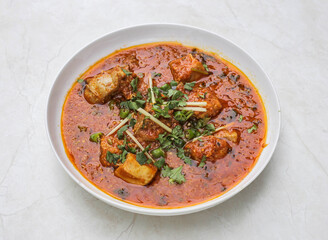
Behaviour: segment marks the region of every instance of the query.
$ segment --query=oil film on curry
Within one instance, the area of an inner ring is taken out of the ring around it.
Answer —
[[[79,77],[68,93],[63,107],[61,128],[64,145],[69,158],[82,175],[101,190],[114,197],[136,205],[157,208],[171,208],[189,206],[209,200],[221,195],[235,186],[250,172],[264,147],[266,134],[266,114],[260,95],[247,77],[232,64],[214,54],[173,42],[163,42],[136,46],[117,51],[98,61]]]

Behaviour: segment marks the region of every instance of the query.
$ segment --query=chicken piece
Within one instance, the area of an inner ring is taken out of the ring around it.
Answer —
[[[91,104],[104,104],[112,94],[116,93],[119,89],[121,81],[126,78],[126,74],[123,71],[119,66],[117,66],[107,71],[102,72],[91,78],[90,79],[86,79],[87,83],[84,93],[84,96],[87,101]]]
[[[124,141],[123,140],[119,140],[116,136],[116,134],[114,134],[110,136],[103,136],[100,141],[100,151],[101,149],[100,160],[101,164],[106,167],[114,166],[113,164],[108,162],[106,158],[107,152],[110,152],[114,154],[121,154],[122,152],[118,147],[118,145],[123,145]],[[127,146],[131,148],[136,148],[136,144],[134,143],[128,138],[128,141]]]
[[[159,134],[164,134],[162,133],[167,132],[163,128],[148,118],[146,118],[143,114],[139,114],[136,119],[137,121],[134,127],[134,132],[135,136],[139,141],[148,142],[152,142],[156,140],[159,136]],[[172,121],[173,120],[164,118],[162,118],[158,119],[169,127],[173,126],[172,125]],[[148,103],[145,108],[146,111],[153,115],[155,113],[152,109],[152,105]]]
[[[188,101],[193,102],[207,102],[207,105],[204,107],[208,110],[205,112],[194,112],[194,116],[198,118],[213,117],[214,117],[219,114],[222,108],[220,101],[216,95],[213,91],[207,88],[202,88],[198,87],[200,88],[194,88],[190,93]]]
[[[206,136],[200,138],[201,141],[198,140],[189,142],[185,145],[185,151],[189,154],[191,158],[197,161],[201,161],[203,157],[204,156],[205,156],[207,161],[215,162],[217,160],[222,158],[226,156],[226,154],[230,151],[230,147],[228,143],[224,140],[217,138],[213,136]]]
[[[177,59],[176,59],[170,62],[169,65],[171,72],[175,81],[180,82],[189,82],[196,81],[207,75],[208,75],[204,67],[200,61],[199,61],[190,54],[189,54],[181,58]]]
[[[119,140],[116,136],[113,135],[109,136],[103,136],[100,141],[100,151],[101,149],[100,161],[103,166],[107,167],[114,166],[106,160],[106,156],[108,151],[114,154],[120,154],[123,152],[116,146],[124,144],[123,143],[123,140]]]
[[[237,131],[235,130],[229,131],[226,129],[222,129],[224,130],[221,130],[214,135],[216,137],[220,138],[224,138],[234,143],[238,143],[239,139],[239,135]]]
[[[114,174],[118,177],[129,183],[140,185],[146,185],[150,183],[154,177],[157,171],[157,168],[153,165],[149,164],[141,165],[137,162],[135,154],[128,153],[125,162],[115,170]]]

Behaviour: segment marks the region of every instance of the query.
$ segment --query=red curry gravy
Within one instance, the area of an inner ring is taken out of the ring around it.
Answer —
[[[182,184],[172,184],[158,173],[153,181],[148,186],[141,186],[128,183],[114,175],[114,167],[103,167],[99,160],[100,152],[99,144],[89,141],[90,135],[95,132],[107,132],[120,122],[119,109],[115,104],[107,103],[102,105],[98,104],[89,104],[83,97],[83,84],[75,82],[68,93],[63,107],[61,128],[64,145],[70,160],[82,175],[101,190],[114,197],[133,204],[147,207],[164,208],[183,207],[200,203],[212,199],[221,195],[232,188],[250,172],[264,147],[266,132],[266,114],[260,95],[245,74],[230,63],[214,54],[176,43],[164,42],[136,46],[117,51],[102,59],[96,63],[79,77],[83,79],[94,76],[102,71],[110,69],[118,65],[123,66],[128,65],[136,73],[158,72],[162,75],[154,79],[154,86],[160,86],[173,80],[168,63],[189,53],[198,52],[205,61],[212,74],[201,79],[197,82],[204,87],[212,89],[217,95],[223,106],[222,112],[209,121],[218,127],[233,122],[228,128],[236,130],[240,133],[240,142],[231,145],[231,150],[225,157],[214,162],[207,162],[203,169],[194,164],[191,166],[184,163],[176,154],[174,150],[167,153],[166,162],[170,167],[177,167],[183,165],[183,171],[186,181]],[[254,124],[258,127],[252,130]]]

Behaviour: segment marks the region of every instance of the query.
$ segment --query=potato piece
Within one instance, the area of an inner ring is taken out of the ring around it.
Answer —
[[[194,116],[198,118],[213,117],[214,117],[219,114],[222,108],[222,106],[219,99],[213,91],[207,88],[202,88],[198,87],[193,89],[190,94],[189,97],[188,101],[193,102],[207,102],[207,105],[204,107],[208,110],[205,112],[194,112]]]
[[[146,185],[150,183],[154,177],[157,171],[156,167],[150,164],[141,165],[137,162],[135,154],[128,153],[125,162],[115,170],[114,174],[118,177],[129,183],[140,185]]]
[[[85,99],[91,104],[103,104],[107,101],[109,96],[117,92],[119,88],[120,84],[121,81],[126,78],[126,75],[119,66],[116,66],[116,67],[98,74],[90,79],[86,79],[87,83],[84,93]]]
[[[224,138],[234,143],[238,143],[239,139],[239,135],[237,131],[235,130],[229,131],[226,129],[222,129],[224,130],[221,130],[215,134],[215,137],[222,138]]]
[[[222,158],[226,156],[230,149],[229,145],[225,140],[219,139],[213,136],[206,136],[200,138],[201,141],[197,140],[195,141],[189,142],[185,145],[185,149],[188,154],[189,154],[191,158],[197,161],[201,161],[203,157],[204,156],[205,156],[207,161],[215,162],[217,160]]]
[[[181,58],[177,59],[176,59],[170,62],[169,65],[171,72],[175,81],[180,82],[189,82],[196,81],[200,79],[205,76],[206,76],[206,74],[200,73],[201,72],[207,73],[204,67],[200,61],[199,61],[190,54],[189,54]],[[201,71],[199,72],[196,70]]]

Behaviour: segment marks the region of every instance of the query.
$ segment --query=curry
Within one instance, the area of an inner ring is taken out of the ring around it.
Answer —
[[[82,175],[101,190],[114,197],[133,204],[146,207],[161,208],[185,207],[207,201],[223,194],[240,182],[252,169],[265,145],[266,127],[266,113],[259,93],[246,76],[232,64],[215,54],[177,43],[163,42],[135,46],[117,51],[98,61],[79,77],[68,93],[63,107],[61,128],[64,145],[69,158]]]

